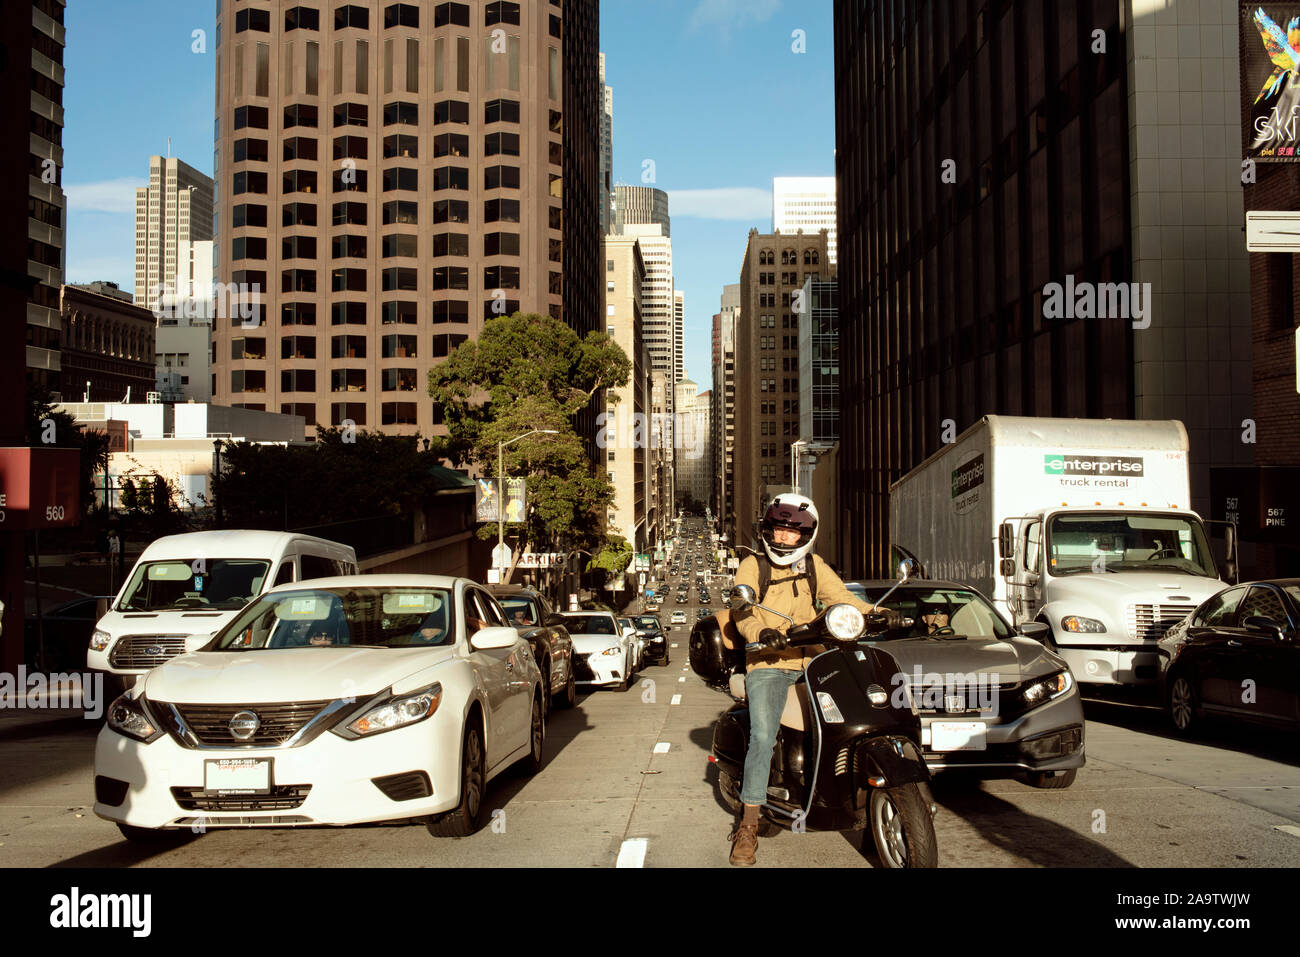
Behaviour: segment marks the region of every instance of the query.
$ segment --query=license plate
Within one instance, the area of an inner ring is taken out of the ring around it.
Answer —
[[[938,752],[969,750],[986,750],[986,724],[979,722],[936,722],[930,724],[931,740],[931,750]]]
[[[266,794],[270,792],[271,782],[271,759],[212,759],[205,761],[205,791],[219,795]]]

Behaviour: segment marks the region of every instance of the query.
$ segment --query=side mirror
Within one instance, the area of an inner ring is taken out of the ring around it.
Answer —
[[[752,587],[743,584],[735,587],[732,593],[730,604],[731,609],[737,611],[747,607],[756,603],[756,595]]]
[[[1000,560],[1000,575],[1004,578],[1010,578],[1014,577],[1015,571],[1015,564],[1013,558],[1004,558]]]
[[[1283,626],[1272,619],[1262,616],[1249,616],[1244,620],[1243,627],[1255,631],[1269,634],[1279,640],[1283,639],[1284,633]]]
[[[1014,530],[1011,522],[1004,522],[999,527],[999,537],[998,541],[999,553],[999,557],[1003,559],[1010,559],[1014,558]]]
[[[470,638],[470,642],[472,649],[480,651],[506,649],[513,647],[520,638],[517,630],[511,627],[494,626],[481,629]]]
[[[1050,628],[1047,624],[1040,622],[1026,622],[1016,626],[1015,632],[1025,637],[1041,641],[1050,632]]]
[[[901,582],[906,582],[912,575],[915,571],[915,563],[910,559],[905,559],[898,565],[898,574]]]
[[[1220,568],[1220,576],[1222,580],[1234,584],[1238,584],[1238,571],[1236,561],[1229,559],[1222,564]]]
[[[1234,560],[1236,556],[1237,536],[1237,526],[1234,524],[1229,524],[1225,530],[1225,543],[1227,556],[1230,562]]]

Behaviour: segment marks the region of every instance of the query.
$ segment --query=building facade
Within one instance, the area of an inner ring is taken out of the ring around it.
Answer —
[[[1208,507],[1210,465],[1248,461],[1254,452],[1234,437],[1249,416],[1248,277],[1240,245],[1240,160],[1224,144],[1238,83],[1222,69],[1223,52],[1236,43],[1235,5],[1084,1],[1045,5],[1035,0],[893,3],[843,0],[834,9],[841,334],[840,507],[852,535],[842,536],[841,567],[855,577],[887,572],[889,486],[955,435],[988,413],[1061,417],[1181,418],[1191,438],[1193,508]],[[1161,30],[1196,33],[1196,46],[1160,42]]]
[[[159,299],[184,294],[195,281],[192,243],[206,243],[212,241],[214,180],[175,157],[150,156],[148,185],[136,189],[135,258],[135,304],[152,311],[158,310]],[[207,279],[211,282],[210,262]]]
[[[612,175],[613,167],[612,152],[613,90],[606,82],[605,67],[605,56],[602,52],[599,56],[599,79],[602,97],[601,107],[600,170],[600,224],[602,236],[610,233],[614,226],[614,209]]]
[[[212,393],[218,403],[303,416],[307,429],[347,423],[401,434],[441,432],[439,412],[427,395],[427,372],[494,316],[522,311],[559,316],[582,336],[600,325],[598,20],[596,1],[423,5],[369,1],[329,7],[226,4],[218,10],[216,161],[217,278],[237,290],[261,289],[255,316],[220,314],[215,319]],[[594,456],[597,397],[577,423]]]
[[[833,265],[837,264],[836,178],[831,177],[773,177],[773,233],[815,233],[825,228],[828,232],[829,261]]]
[[[623,234],[627,225],[659,225],[663,227],[663,236],[671,238],[668,194],[664,191],[651,186],[630,186],[621,184],[614,187],[615,231]]]
[[[731,503],[734,493],[733,461],[735,429],[735,330],[739,306],[739,284],[724,286],[721,312],[713,317],[712,357],[713,387],[711,394],[711,450],[713,485],[711,506],[718,521],[718,528],[726,529],[730,527]]]
[[[761,234],[751,229],[741,267],[739,320],[736,326],[736,377],[734,463],[734,505],[729,533],[735,544],[751,545],[754,524],[773,489],[792,486],[791,444],[799,438],[800,407],[799,356],[799,296],[807,278],[829,279],[835,271],[828,261],[828,234]]]
[[[155,364],[156,320],[151,312],[133,304],[131,294],[122,292],[112,283],[94,283],[87,285],[64,285],[61,294],[62,344],[60,393],[65,400],[76,399],[89,402],[143,402],[156,387]]]
[[[606,283],[604,295],[607,332],[631,360],[632,367],[628,385],[608,393],[600,447],[607,476],[614,489],[614,500],[609,510],[607,527],[609,532],[620,535],[639,552],[644,551],[650,534],[647,518],[650,501],[648,488],[651,472],[648,389],[648,354],[642,341],[642,314],[641,291],[645,275],[645,267],[636,238],[606,235],[603,242],[606,265]]]

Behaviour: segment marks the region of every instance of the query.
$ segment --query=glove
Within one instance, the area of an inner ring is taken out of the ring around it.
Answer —
[[[904,617],[898,610],[891,608],[877,608],[875,611],[864,616],[868,631],[884,631],[897,629],[903,627]]]
[[[788,648],[789,644],[786,636],[778,630],[770,628],[765,628],[760,633],[759,638],[759,642],[770,649],[779,651]]]

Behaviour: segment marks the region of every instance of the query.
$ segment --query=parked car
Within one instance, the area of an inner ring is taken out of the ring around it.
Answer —
[[[481,825],[486,785],[517,761],[530,773],[541,767],[544,732],[540,675],[528,643],[509,625],[499,604],[482,587],[464,578],[414,575],[367,575],[321,579],[282,586],[262,595],[238,612],[202,649],[173,658],[145,675],[111,705],[94,756],[95,814],[117,824],[128,840],[155,840],[164,829],[344,825],[399,819],[424,819],[434,835],[464,836]]]
[[[1041,644],[1047,628],[1031,621],[1013,629],[986,598],[970,587],[946,581],[912,580],[897,588],[883,606],[901,613],[905,625],[888,631],[875,643],[898,661],[900,670],[889,693],[905,693],[922,722],[922,752],[931,771],[970,771],[983,778],[1022,776],[1033,787],[1057,789],[1069,787],[1085,762],[1083,709],[1077,684],[1065,660]],[[847,587],[864,600],[874,602],[886,595],[894,581],[846,582]]]
[[[548,711],[551,702],[562,708],[573,707],[576,702],[576,678],[573,667],[573,644],[565,625],[542,594],[534,589],[516,585],[488,585],[488,590],[500,603],[509,621],[529,643],[542,675],[542,684],[549,692],[543,699]]]
[[[566,612],[561,615],[574,643],[576,676],[578,684],[613,688],[619,691],[626,691],[633,673],[634,643],[624,634],[613,613],[600,611]]]
[[[617,620],[624,636],[628,638],[634,653],[632,668],[633,674],[641,669],[645,645],[644,637],[640,635],[632,617],[619,617]]]
[[[81,670],[85,665],[87,648],[99,617],[97,610],[100,601],[111,602],[113,596],[93,596],[76,599],[45,608],[42,617],[46,671],[63,673]],[[37,617],[33,615],[24,619],[25,659],[29,662],[36,662],[40,643]]]
[[[1300,722],[1300,579],[1277,579],[1233,586],[1206,601],[1168,631],[1157,645],[1163,702],[1177,732],[1192,733],[1204,717],[1216,716],[1294,729]]]
[[[666,634],[659,619],[653,615],[641,615],[634,619],[639,635],[643,636],[646,641],[646,656],[654,659],[661,665],[668,665],[670,660],[669,647]]]

